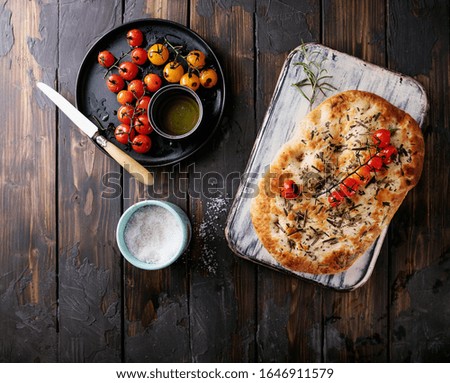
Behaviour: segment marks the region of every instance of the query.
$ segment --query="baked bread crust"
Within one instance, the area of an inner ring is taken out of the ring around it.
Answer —
[[[257,236],[270,254],[283,266],[294,271],[316,274],[332,274],[345,271],[366,251],[389,223],[409,190],[416,185],[422,172],[424,153],[424,142],[420,128],[413,118],[377,95],[367,92],[351,90],[330,97],[307,115],[299,124],[293,138],[281,147],[269,170],[259,181],[259,194],[252,200],[251,217]],[[392,131],[391,144],[397,148],[398,154],[394,161],[374,175],[373,179],[352,197],[336,207],[331,207],[327,195],[339,182],[369,159],[375,149],[371,139],[372,133],[381,127]],[[297,199],[285,199],[280,194],[280,189],[285,179],[292,179],[302,192]]]

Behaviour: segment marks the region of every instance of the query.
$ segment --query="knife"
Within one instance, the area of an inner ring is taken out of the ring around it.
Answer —
[[[146,185],[153,185],[154,180],[152,174],[143,166],[130,156],[99,134],[97,126],[86,117],[67,100],[63,96],[47,85],[37,81],[37,87],[76,125],[88,136],[93,139],[115,160],[126,170],[140,182]]]

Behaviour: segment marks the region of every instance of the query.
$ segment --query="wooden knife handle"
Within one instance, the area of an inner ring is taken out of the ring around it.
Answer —
[[[94,138],[112,158],[135,178],[140,182],[146,185],[153,185],[154,181],[153,175],[143,166],[130,156],[113,144],[100,135]]]

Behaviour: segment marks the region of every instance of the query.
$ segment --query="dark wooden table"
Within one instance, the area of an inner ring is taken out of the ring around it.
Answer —
[[[21,0],[5,2],[0,9],[0,85],[0,109],[3,119],[1,140],[0,331],[0,361],[20,362],[227,362],[251,361],[298,362],[389,362],[450,361],[450,235],[449,180],[450,158],[449,93],[449,3],[445,0],[335,0],[271,0],[253,1],[185,0],[167,1],[120,0],[76,1],[66,0]],[[362,288],[345,293],[328,290],[237,258],[228,248],[223,232],[226,217],[272,94],[285,57],[303,41],[315,41],[417,79],[425,86],[431,107],[423,128],[426,144],[426,157],[421,182],[407,197],[394,219],[371,279]],[[156,187],[147,189],[123,173],[120,195],[111,196],[111,190],[103,183],[105,174],[121,176],[121,169],[89,140],[34,87],[38,80],[55,86],[73,102],[77,70],[88,48],[102,34],[121,23],[144,17],[169,19],[186,25],[204,37],[217,54],[225,70],[228,89],[226,109],[221,126],[208,147],[182,163],[155,171]],[[188,251],[177,263],[162,271],[146,272],[133,267],[122,259],[115,241],[115,227],[123,210],[137,201],[149,198],[171,200],[188,212],[194,227],[194,236]],[[200,195],[197,173],[201,173],[210,190]],[[175,192],[172,177],[182,188]]]

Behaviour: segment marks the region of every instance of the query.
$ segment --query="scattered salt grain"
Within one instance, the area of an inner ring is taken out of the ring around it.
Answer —
[[[165,262],[169,260],[179,251],[182,240],[182,229],[180,224],[172,213],[166,209],[159,206],[145,206],[140,208],[132,215],[125,228],[124,235],[125,243],[130,252],[134,257],[143,262],[156,264]]]

